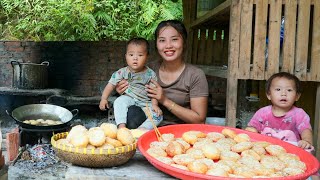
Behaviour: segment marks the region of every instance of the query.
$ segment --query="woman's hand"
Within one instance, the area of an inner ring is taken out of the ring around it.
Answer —
[[[151,83],[153,84],[148,84],[146,85],[147,89],[146,90],[148,94],[147,95],[151,98],[152,98],[156,99],[159,103],[163,104],[164,101],[166,97],[164,94],[162,87],[159,85],[157,81],[151,80]]]
[[[119,94],[123,94],[128,87],[129,84],[127,80],[125,79],[121,80],[116,86],[116,90]]]

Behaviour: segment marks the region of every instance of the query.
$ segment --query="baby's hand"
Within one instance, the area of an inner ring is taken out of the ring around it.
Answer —
[[[99,106],[100,110],[101,110],[105,111],[107,107],[108,108],[109,108],[108,101],[104,99],[103,98],[100,102]]]
[[[309,142],[304,140],[300,140],[298,143],[298,146],[304,149],[308,149],[312,147],[312,146]]]
[[[153,105],[153,111],[157,113],[157,117],[158,116],[162,115],[162,110],[158,107],[160,106],[157,106]]]
[[[245,130],[256,133],[258,133],[257,129],[256,129],[253,127],[248,126],[248,127],[245,128]]]

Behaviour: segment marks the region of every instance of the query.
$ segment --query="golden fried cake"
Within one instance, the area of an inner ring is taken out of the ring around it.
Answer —
[[[173,141],[169,142],[169,143],[165,150],[168,155],[169,156],[173,157],[173,156],[181,154],[184,154],[185,152],[184,146],[180,143],[176,141]]]
[[[109,144],[113,145],[115,147],[120,147],[124,145],[119,141],[120,140],[109,138],[111,137],[106,137],[105,140],[106,143]]]
[[[238,134],[236,132],[230,129],[224,128],[226,129],[223,129],[221,133],[226,137],[232,138],[232,139]]]
[[[118,128],[117,134],[117,138],[123,145],[127,145],[131,144],[135,142],[135,138],[133,136],[130,130],[126,128],[120,128],[119,130]]]
[[[115,139],[117,138],[117,132],[118,130],[116,125],[111,123],[103,123],[99,126],[104,130],[105,136]]]
[[[70,142],[73,146],[82,148],[86,148],[89,143],[89,138],[87,134],[87,133],[84,132],[80,133],[82,132],[78,133],[75,135],[71,136]]]
[[[196,160],[191,156],[188,154],[178,154],[180,155],[176,155],[172,158],[175,163],[177,164],[186,166],[190,163]]]
[[[104,132],[102,128],[91,128],[91,130],[90,128],[88,132],[89,142],[90,144],[97,147],[102,146],[104,143],[105,145],[105,136]]]
[[[207,144],[202,147],[202,150],[206,158],[212,159],[213,160],[218,160],[220,157],[220,152],[216,146],[212,143],[211,144]]]
[[[149,148],[147,151],[147,153],[151,156],[156,158],[159,157],[166,157],[167,155],[167,154],[164,150],[159,147],[151,147],[153,148]]]
[[[205,166],[207,165],[199,161],[193,161],[191,162],[187,165],[188,169],[192,172],[203,174],[205,174],[207,172],[208,168],[209,167]]]

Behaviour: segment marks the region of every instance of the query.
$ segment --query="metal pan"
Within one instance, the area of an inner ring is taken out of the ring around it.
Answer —
[[[49,104],[31,104],[27,105],[21,106],[15,109],[10,113],[6,110],[6,113],[16,121],[18,125],[19,125],[23,128],[32,129],[42,130],[59,129],[68,126],[70,126],[70,123],[78,113],[79,111],[78,109],[74,109],[70,111],[67,109],[60,106],[53,105]],[[56,125],[40,126],[23,123],[24,120],[29,120],[31,119],[42,119],[46,120],[47,119],[64,122],[61,124]]]

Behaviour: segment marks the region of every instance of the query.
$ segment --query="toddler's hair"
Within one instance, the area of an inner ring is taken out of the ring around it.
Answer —
[[[150,52],[150,47],[149,43],[145,38],[137,37],[135,38],[133,38],[128,41],[126,45],[126,50],[127,52],[128,45],[131,44],[141,45],[145,45],[148,56]]]
[[[269,93],[270,93],[270,87],[273,80],[273,79],[278,78],[282,78],[282,77],[287,79],[289,80],[293,80],[295,83],[296,92],[299,94],[301,94],[302,91],[301,84],[300,80],[294,75],[287,72],[280,72],[275,74],[274,74],[267,80],[266,85],[266,92]]]

